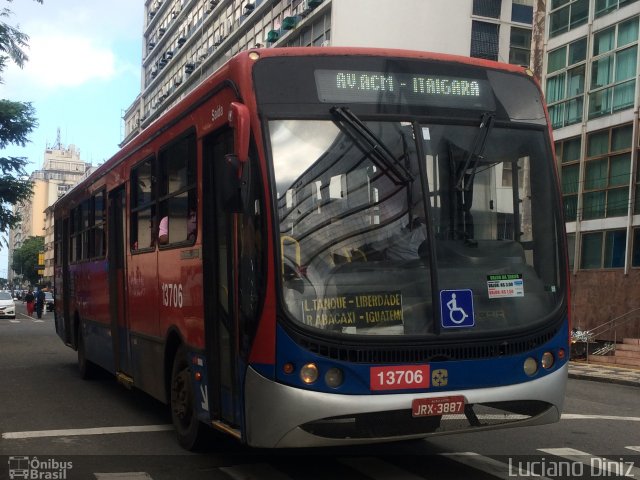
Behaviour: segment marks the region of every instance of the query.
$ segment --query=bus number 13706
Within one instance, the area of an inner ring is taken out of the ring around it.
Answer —
[[[173,284],[161,283],[162,293],[162,305],[166,307],[173,307],[182,308],[183,302],[183,289],[182,284]]]

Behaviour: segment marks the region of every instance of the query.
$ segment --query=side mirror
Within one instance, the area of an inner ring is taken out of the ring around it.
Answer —
[[[229,125],[233,128],[234,138],[234,151],[225,156],[225,168],[226,172],[224,176],[221,180],[221,191],[228,211],[237,212],[241,212],[246,202],[247,192],[247,170],[245,166],[248,160],[249,155],[250,133],[250,117],[249,110],[244,104],[237,102],[231,102],[228,117]]]
[[[248,107],[239,102],[231,102],[228,117],[229,125],[234,129],[234,154],[237,158],[240,164],[244,164],[248,159],[248,155],[250,139],[250,115]]]

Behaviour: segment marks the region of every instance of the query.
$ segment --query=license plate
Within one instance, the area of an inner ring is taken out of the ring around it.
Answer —
[[[414,399],[412,403],[412,417],[435,416],[464,413],[465,397],[460,395],[461,396],[453,396],[429,398],[418,399]]]
[[[370,388],[372,391],[379,390],[394,390],[415,389],[428,388],[430,380],[430,368],[427,363],[426,365],[413,365],[395,366],[371,367],[370,372]]]

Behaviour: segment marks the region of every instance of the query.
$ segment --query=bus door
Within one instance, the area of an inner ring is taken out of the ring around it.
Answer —
[[[240,427],[240,395],[238,355],[238,313],[234,291],[234,267],[237,248],[235,244],[235,215],[226,210],[219,197],[218,190],[219,183],[224,176],[225,154],[233,151],[233,129],[226,128],[213,133],[204,139],[203,148],[203,223],[203,276],[205,327],[209,381],[209,412],[213,421],[221,421],[232,427]]]
[[[126,250],[125,233],[125,218],[124,213],[126,209],[125,192],[124,186],[109,192],[108,258],[109,266],[109,298],[110,306],[111,330],[114,352],[115,371],[131,376],[130,358],[129,335],[125,301],[125,254]]]

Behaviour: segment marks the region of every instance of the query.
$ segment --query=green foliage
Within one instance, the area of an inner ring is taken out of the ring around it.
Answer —
[[[2,99],[0,102],[0,149],[5,149],[10,143],[24,147],[28,141],[27,136],[37,124],[35,118],[35,110],[30,102],[18,102]]]
[[[20,248],[15,250],[13,256],[13,262],[11,267],[16,274],[22,275],[24,280],[28,280],[33,285],[37,284],[39,280],[38,269],[38,257],[40,252],[44,250],[44,237],[40,236],[33,236],[26,239]]]
[[[0,182],[0,233],[5,233],[20,222],[20,216],[12,211],[12,205],[28,200],[32,194],[32,184],[26,177],[25,168],[29,160],[23,157],[0,157],[0,168],[2,175]],[[28,136],[37,125],[34,108],[30,102],[19,102],[2,99],[0,103],[0,149],[4,149],[11,144],[24,147],[28,140]],[[23,49],[28,45],[28,36],[17,28],[5,22],[11,15],[11,10],[4,8],[0,10],[0,83],[3,83],[2,74],[8,61],[12,61],[21,68],[28,59]],[[36,0],[39,4],[44,0]]]

